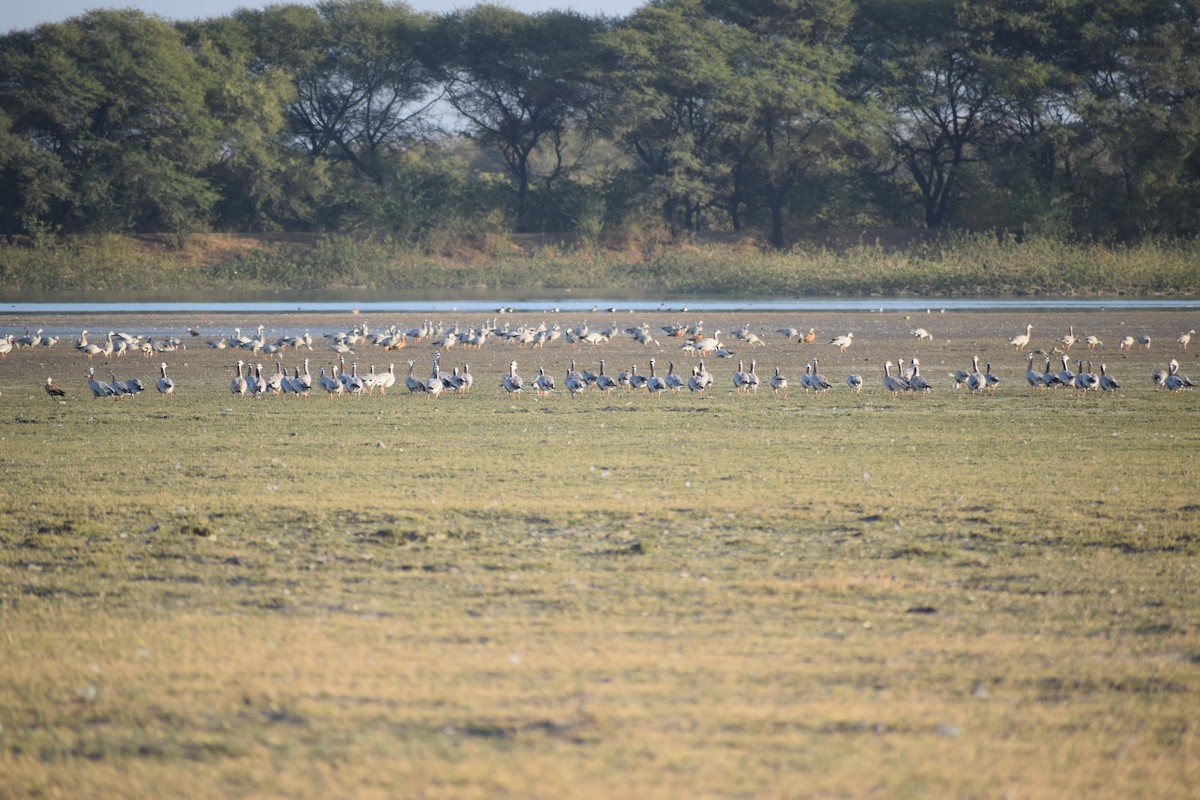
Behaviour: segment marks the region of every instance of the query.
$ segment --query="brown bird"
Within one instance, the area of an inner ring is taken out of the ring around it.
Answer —
[[[63,397],[67,396],[64,390],[53,383],[52,377],[48,377],[44,388],[47,394],[53,398]]]
[[[814,328],[810,327],[810,329],[808,333],[800,337],[799,340],[802,343],[811,343],[815,340],[816,336]]]

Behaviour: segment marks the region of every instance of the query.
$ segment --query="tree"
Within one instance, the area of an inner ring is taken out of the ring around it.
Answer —
[[[405,4],[386,4],[377,0],[329,0],[312,8],[301,6],[272,6],[262,11],[238,11],[238,16],[254,34],[260,69],[280,68],[293,77],[294,93],[286,114],[296,143],[312,156],[349,164],[360,174],[378,185],[387,180],[387,162],[394,150],[421,138],[430,125],[428,113],[438,94],[435,73],[428,59],[429,17],[415,14]]]
[[[530,229],[529,195],[536,179],[547,189],[568,172],[563,156],[566,133],[584,105],[587,89],[582,79],[595,35],[605,26],[603,20],[570,12],[554,11],[528,15],[495,5],[480,5],[445,16],[441,22],[440,41],[445,58],[443,75],[447,101],[469,124],[469,133],[499,154],[514,187],[516,225],[519,230]],[[533,170],[533,156],[542,147],[553,153],[548,171],[536,175]]]
[[[872,85],[873,93],[890,114],[885,129],[895,152],[920,194],[926,227],[938,228],[947,223],[962,169],[976,160],[997,129],[1002,115],[994,76],[984,65],[976,32],[961,25],[958,0],[860,0],[853,39],[862,63],[858,78]]]
[[[735,229],[741,229],[739,208],[750,185],[765,199],[770,216],[769,239],[774,247],[784,247],[785,211],[797,187],[818,170],[832,168],[861,120],[860,108],[841,92],[842,78],[852,61],[842,42],[852,11],[848,0],[774,0],[770,2],[712,3],[715,18],[734,24],[740,32],[729,72],[729,83],[716,87],[721,114],[729,120],[724,148],[731,160],[730,212]]]
[[[26,196],[19,203],[30,211],[37,210],[42,221],[66,232],[86,230],[153,230],[184,231],[204,226],[216,196],[200,173],[216,151],[215,123],[205,106],[207,76],[184,46],[178,32],[157,18],[131,10],[91,12],[63,23],[12,34],[0,41],[0,107],[11,119],[10,133],[26,142],[24,172],[34,168],[58,177],[48,195]]]
[[[669,0],[644,6],[602,38],[603,56],[594,82],[615,87],[605,99],[602,123],[608,135],[622,142],[631,155],[648,194],[655,198],[665,225],[672,233],[699,228],[703,211],[729,193],[732,178],[728,161],[718,157],[731,121],[723,102],[734,79],[730,68],[746,38],[742,32],[713,18],[698,0]]]

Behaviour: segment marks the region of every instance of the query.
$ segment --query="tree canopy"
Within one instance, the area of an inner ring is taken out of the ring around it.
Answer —
[[[385,0],[325,0],[313,6],[283,4],[180,24],[132,10],[103,10],[0,37],[0,228],[7,237],[101,232],[358,231],[382,237],[417,238],[433,230],[490,227],[536,232],[636,226],[682,235],[709,230],[748,233],[781,248],[797,228],[854,226],[994,229],[1111,241],[1200,233],[1200,5],[1176,0],[1001,0],[988,4],[947,0],[652,0],[623,19],[559,11],[529,14],[487,3],[437,15]]]

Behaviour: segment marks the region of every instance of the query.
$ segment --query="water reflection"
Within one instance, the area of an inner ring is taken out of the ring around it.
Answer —
[[[252,316],[267,314],[302,313],[328,314],[354,312],[376,314],[494,313],[503,309],[515,312],[608,313],[637,312],[846,312],[912,311],[1101,310],[1186,310],[1200,308],[1199,298],[1061,298],[830,297],[812,298],[693,297],[606,294],[583,297],[556,296],[509,298],[473,297],[468,293],[386,299],[366,299],[348,292],[288,297],[277,295],[222,297],[194,295],[157,298],[145,295],[32,296],[0,297],[0,314],[40,315],[53,314],[124,314],[225,313]]]

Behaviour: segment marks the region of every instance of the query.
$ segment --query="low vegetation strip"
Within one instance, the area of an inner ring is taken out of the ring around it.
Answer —
[[[619,289],[685,293],[801,296],[843,294],[927,295],[1200,294],[1197,244],[1191,241],[1155,242],[1120,248],[964,234],[908,245],[866,234],[835,245],[798,244],[786,253],[738,243],[663,244],[651,241],[625,242],[593,247],[557,238],[494,236],[456,246],[434,244],[385,244],[344,236],[195,236],[178,239],[109,236],[81,237],[36,248],[19,245],[0,246],[0,273],[5,293],[96,290],[300,290],[354,288],[366,291],[525,290]]]

